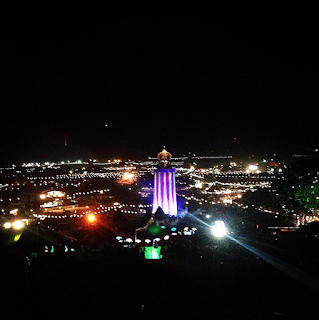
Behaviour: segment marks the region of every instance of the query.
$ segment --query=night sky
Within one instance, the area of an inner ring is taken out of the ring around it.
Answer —
[[[296,152],[310,148],[318,148],[318,56],[318,21],[305,19],[272,19],[266,18],[217,20],[208,18],[184,16],[139,16],[127,18],[108,18],[104,20],[85,17],[58,19],[54,17],[25,17],[24,19],[10,20],[2,31],[2,61],[3,93],[1,97],[1,120],[0,163],[13,163],[21,161],[32,161],[97,158],[101,160],[117,157],[143,158],[156,155],[164,145],[175,156],[190,152],[202,155],[228,153],[250,154],[282,152]]]

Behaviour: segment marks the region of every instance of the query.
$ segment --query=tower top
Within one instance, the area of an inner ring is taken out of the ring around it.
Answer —
[[[169,166],[169,161],[171,160],[172,156],[172,154],[165,149],[165,145],[160,153],[158,153],[157,157],[159,164],[160,167],[165,168],[168,166]]]

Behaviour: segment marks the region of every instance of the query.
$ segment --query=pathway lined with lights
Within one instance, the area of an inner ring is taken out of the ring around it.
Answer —
[[[80,207],[76,205],[61,206],[56,208],[44,209],[41,213],[37,213],[33,214],[34,217],[43,220],[47,218],[52,219],[78,218],[81,218],[86,215],[94,215],[112,212],[118,212],[130,214],[145,214],[148,208],[152,207],[152,204],[126,204],[117,202],[112,205],[106,206],[102,204],[98,206],[88,206],[90,205]]]

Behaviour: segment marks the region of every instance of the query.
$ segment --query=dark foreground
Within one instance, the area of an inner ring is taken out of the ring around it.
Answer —
[[[299,317],[304,319],[317,318],[317,293],[307,281],[314,278],[316,282],[315,269],[308,271],[309,279],[303,279],[304,273],[297,277],[290,273],[300,269],[301,262],[296,259],[292,263],[296,265],[286,273],[263,259],[260,255],[251,252],[229,239],[219,241],[200,241],[201,245],[190,243],[180,243],[169,249],[167,258],[160,260],[145,260],[138,250],[106,246],[97,250],[77,250],[67,257],[63,252],[50,253],[27,260],[18,246],[2,248],[1,255],[2,263],[1,278],[1,299],[2,311],[7,311],[16,317],[29,315],[35,318],[42,318],[46,316],[69,316],[75,319],[79,316],[87,316],[99,318],[122,319],[138,315],[146,319],[182,318],[253,319],[291,318]],[[275,259],[276,265],[284,252],[262,242],[259,249],[270,248],[267,256],[281,252]],[[285,258],[285,266],[291,262],[288,254]]]

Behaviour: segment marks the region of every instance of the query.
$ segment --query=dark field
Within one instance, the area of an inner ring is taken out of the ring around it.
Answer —
[[[168,247],[162,260],[145,260],[143,254],[136,248],[124,248],[117,243],[105,244],[97,249],[91,249],[87,247],[76,247],[75,251],[67,253],[56,249],[54,253],[42,253],[36,257],[24,254],[23,238],[14,246],[2,246],[1,251],[1,282],[2,308],[17,316],[31,315],[36,318],[46,316],[89,316],[95,318],[124,319],[139,314],[142,318],[161,319],[173,317],[177,319],[188,318],[245,319],[300,318],[317,318],[316,303],[318,297],[317,282],[318,259],[310,254],[319,248],[315,238],[309,239],[295,235],[283,235],[276,240],[267,234],[254,232],[254,234],[236,235],[231,239],[214,240],[201,235],[193,236],[192,240],[183,238]],[[244,246],[252,248],[252,252],[239,245],[234,238],[238,239]]]

